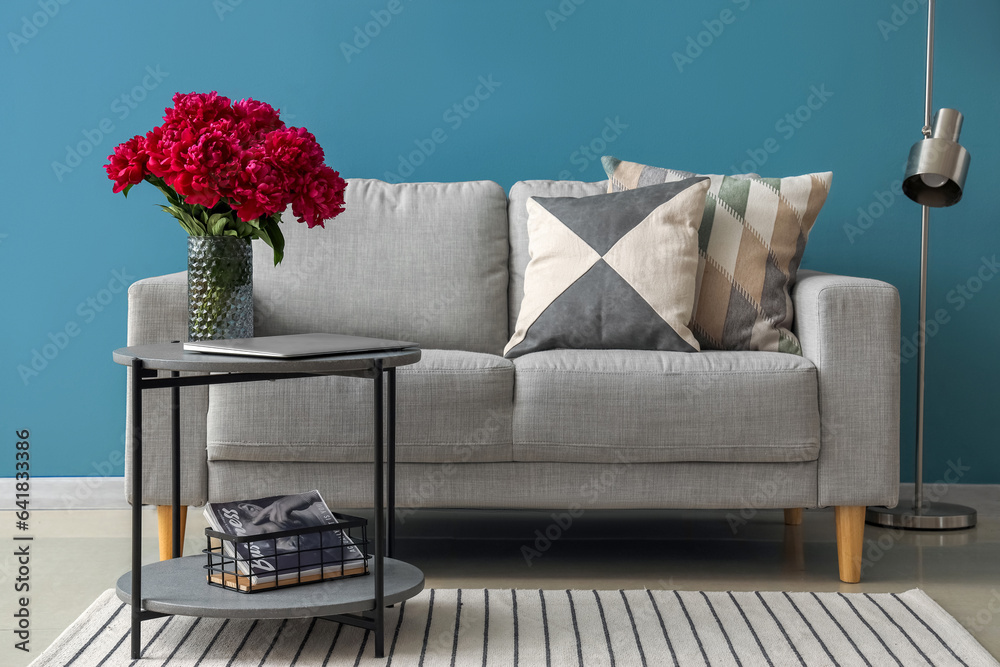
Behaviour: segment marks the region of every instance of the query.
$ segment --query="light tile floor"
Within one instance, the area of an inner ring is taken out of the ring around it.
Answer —
[[[866,531],[866,561],[861,585],[846,585],[838,581],[833,515],[831,510],[806,511],[803,526],[785,527],[781,511],[762,511],[735,529],[725,511],[670,511],[608,512],[591,510],[575,520],[551,544],[535,543],[539,533],[557,534],[550,512],[432,511],[411,514],[399,530],[398,556],[423,568],[430,587],[598,588],[672,588],[684,590],[787,590],[861,592],[899,592],[919,587],[962,622],[990,652],[1000,657],[1000,487],[971,487],[950,493],[948,500],[972,505],[979,510],[979,525],[972,530],[930,533],[895,531],[869,526]],[[0,561],[0,666],[26,666],[130,566],[130,513],[126,510],[45,510],[32,512],[29,593],[14,591],[18,575],[13,531],[8,532]],[[29,597],[30,653],[15,650],[14,615],[21,595]],[[203,548],[205,522],[198,509],[191,509],[184,552],[192,555]],[[144,563],[157,559],[155,512],[144,511],[143,550]],[[14,526],[14,512],[0,512],[0,526]],[[539,552],[528,563],[525,548]]]

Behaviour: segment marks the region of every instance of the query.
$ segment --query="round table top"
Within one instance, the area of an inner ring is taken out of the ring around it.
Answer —
[[[364,611],[374,608],[374,575],[329,580],[290,587],[266,589],[256,593],[241,593],[231,589],[208,585],[206,578],[206,556],[191,556],[148,564],[142,567],[141,592],[144,609],[160,613],[193,616],[237,618],[303,618]],[[424,575],[416,566],[390,558],[384,558],[384,597],[386,605],[397,604],[418,594],[424,587]],[[124,602],[131,603],[131,572],[117,579],[116,595]]]
[[[224,354],[216,354],[184,351],[182,343],[162,343],[132,346],[115,350],[113,356],[114,362],[131,367],[136,359],[141,360],[144,367],[153,370],[226,373],[332,373],[370,370],[374,359],[381,360],[383,368],[392,368],[416,363],[421,357],[420,348],[410,348],[399,350],[383,350],[335,355],[288,358],[272,358]]]

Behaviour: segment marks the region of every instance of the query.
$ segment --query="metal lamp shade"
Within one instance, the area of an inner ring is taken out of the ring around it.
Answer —
[[[963,117],[959,111],[952,109],[941,109],[935,114],[932,135],[914,144],[910,151],[902,188],[907,197],[920,204],[931,207],[945,207],[953,205],[961,199],[971,157],[967,150],[958,143]]]

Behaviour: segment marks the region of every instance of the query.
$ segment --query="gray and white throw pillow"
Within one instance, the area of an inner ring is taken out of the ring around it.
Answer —
[[[698,343],[687,325],[694,305],[695,277],[698,265],[698,231],[710,182],[705,178],[692,178],[640,189],[585,197],[531,197],[527,203],[530,259],[525,271],[524,294],[514,334],[503,352],[508,359],[536,351],[560,348],[587,349],[634,349],[699,351]]]

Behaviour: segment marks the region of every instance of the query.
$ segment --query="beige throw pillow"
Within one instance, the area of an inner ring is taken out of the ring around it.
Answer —
[[[831,188],[832,171],[785,178],[764,178],[754,175],[727,176],[711,175],[699,236],[699,259],[695,305],[689,326],[703,349],[776,351],[801,354],[799,342],[791,331],[793,311],[790,293],[810,232]],[[692,173],[641,165],[606,156],[602,160],[609,179],[609,192],[619,192],[693,177]]]

